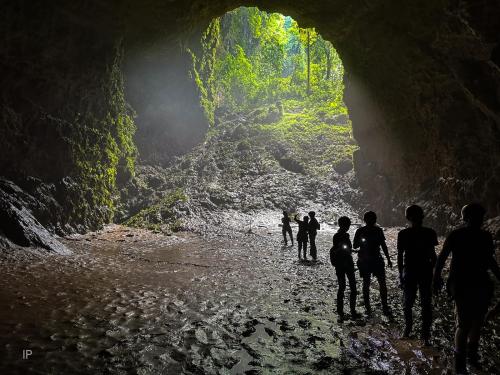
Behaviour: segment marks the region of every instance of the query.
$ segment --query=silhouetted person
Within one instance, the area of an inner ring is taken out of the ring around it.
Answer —
[[[380,251],[382,249],[387,260],[388,266],[392,268],[392,263],[390,259],[383,231],[376,223],[377,217],[373,211],[369,211],[364,214],[364,220],[366,225],[358,229],[355,234],[353,246],[355,249],[359,248],[357,266],[363,281],[363,296],[366,312],[370,316],[372,312],[370,302],[370,290],[371,276],[374,275],[377,279],[379,286],[381,302],[384,314],[390,314],[390,310],[387,301],[387,290],[386,281],[385,264]]]
[[[291,225],[290,226],[291,221],[290,219],[287,211],[283,211],[283,216],[281,220],[282,222],[282,232],[284,240],[285,246],[287,246],[287,234],[289,235],[291,242],[292,247],[294,243],[293,239],[293,235]]]
[[[398,257],[398,267],[400,278],[404,293],[404,307],[405,327],[403,335],[405,338],[409,337],[412,330],[413,322],[413,317],[412,310],[418,290],[420,298],[422,325],[422,329],[421,336],[426,346],[430,345],[432,318],[432,287],[433,269],[436,262],[436,258],[435,248],[438,244],[436,232],[432,229],[421,226],[423,223],[424,213],[421,207],[417,205],[411,205],[406,210],[405,215],[411,226],[399,232],[397,241]]]
[[[298,254],[299,260],[301,257],[301,249],[303,252],[303,256],[304,260],[307,260],[307,251],[308,235],[308,231],[309,223],[308,225],[309,217],[305,215],[303,220],[299,220],[297,215],[295,215],[294,220],[297,222],[299,227],[297,235],[298,250]]]
[[[344,320],[344,295],[346,287],[346,276],[349,282],[350,294],[350,309],[352,319],[357,319],[359,315],[356,310],[356,303],[357,293],[355,273],[354,264],[352,256],[352,246],[348,231],[352,221],[347,217],[344,216],[338,219],[339,230],[333,235],[333,246],[330,250],[330,259],[332,266],[334,266],[338,281],[337,304],[337,312],[341,321]]]
[[[317,260],[317,252],[315,240],[317,235],[317,231],[320,230],[320,225],[316,218],[315,217],[315,212],[313,211],[308,212],[309,218],[309,228],[308,233],[309,231],[310,250],[310,254],[313,259],[313,260]]]
[[[461,213],[466,225],[451,232],[446,239],[437,261],[434,276],[434,283],[435,291],[439,292],[443,284],[441,276],[443,268],[448,257],[452,256],[449,276],[447,286],[455,302],[455,310],[457,326],[455,337],[455,369],[458,374],[467,374],[466,362],[467,356],[474,367],[480,367],[478,350],[480,334],[493,292],[493,285],[487,271],[491,270],[500,281],[500,271],[494,256],[494,246],[492,237],[490,233],[481,229],[484,220],[485,212],[484,208],[475,202],[464,206]]]

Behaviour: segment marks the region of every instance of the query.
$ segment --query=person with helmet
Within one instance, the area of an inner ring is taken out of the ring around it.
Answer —
[[[405,215],[411,226],[398,232],[397,244],[398,254],[398,268],[404,295],[404,310],[405,326],[403,337],[408,338],[411,334],[413,323],[413,317],[412,310],[418,290],[420,298],[422,325],[421,337],[427,347],[431,345],[432,306],[432,287],[433,269],[437,258],[435,248],[438,244],[437,235],[434,230],[423,226],[424,213],[421,207],[417,205],[411,205],[405,210]]]
[[[333,236],[333,245],[330,251],[330,259],[332,266],[334,266],[338,282],[337,301],[337,311],[340,321],[344,321],[344,295],[346,287],[346,276],[349,282],[350,294],[350,306],[351,318],[356,319],[360,317],[356,310],[356,303],[357,293],[355,273],[354,264],[352,256],[352,246],[348,231],[352,222],[347,216],[341,216],[338,221],[339,229]]]
[[[494,246],[491,234],[481,228],[485,217],[485,210],[479,203],[472,203],[462,207],[462,218],[465,223],[464,226],[451,232],[446,239],[441,252],[438,257],[434,274],[434,286],[436,294],[442,289],[443,283],[441,275],[447,258],[451,255],[451,263],[447,287],[455,302],[455,311],[457,326],[455,334],[455,369],[457,374],[467,374],[467,356],[472,367],[480,368],[480,359],[478,351],[481,330],[493,293],[493,285],[487,270],[492,271],[500,281],[500,270],[494,256]]]
[[[315,240],[317,235],[317,231],[320,230],[320,225],[318,221],[315,216],[315,212],[313,211],[308,212],[309,218],[309,231],[308,229],[309,234],[310,250],[310,254],[313,259],[313,260],[317,260],[317,251],[316,244]]]
[[[381,301],[384,315],[390,315],[390,310],[387,301],[387,288],[386,281],[385,264],[381,254],[381,248],[387,260],[388,267],[392,267],[392,263],[389,254],[382,228],[376,224],[377,217],[374,211],[369,211],[364,214],[364,220],[366,225],[358,229],[355,234],[353,242],[354,250],[359,248],[357,265],[363,282],[363,298],[367,315],[370,316],[372,312],[370,302],[370,290],[371,276],[374,275],[378,280]]]
[[[282,234],[284,239],[284,243],[286,247],[287,245],[287,234],[289,235],[291,242],[292,247],[294,244],[292,229],[290,224],[291,222],[289,215],[287,211],[283,211],[283,216],[281,220],[282,222]]]
[[[296,239],[298,244],[298,256],[301,260],[301,251],[303,251],[303,259],[307,261],[307,248],[308,238],[309,220],[309,216],[304,216],[303,220],[298,219],[298,215],[295,215],[294,220],[298,225],[299,227]]]

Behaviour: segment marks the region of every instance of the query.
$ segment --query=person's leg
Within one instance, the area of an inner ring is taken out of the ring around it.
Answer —
[[[337,304],[337,312],[341,320],[342,319],[344,318],[344,311],[343,307],[344,303],[344,296],[346,285],[346,277],[345,272],[342,271],[344,270],[336,270],[337,277],[338,281],[338,288],[336,306]]]
[[[291,228],[290,229],[289,227],[288,232],[291,242],[291,243],[293,247],[294,242],[293,238],[293,234]]]
[[[467,374],[466,357],[467,342],[470,329],[470,318],[468,312],[469,308],[467,300],[462,297],[455,295],[455,311],[457,328],[455,334],[455,370],[457,374]]]
[[[307,259],[307,240],[303,241],[303,253],[304,259]]]
[[[387,292],[386,277],[384,265],[383,264],[378,266],[376,277],[379,285],[379,292],[383,310],[385,314],[389,313],[389,308],[387,300]]]
[[[416,297],[417,289],[417,285],[415,279],[408,274],[404,282],[403,296],[404,300],[404,306],[403,306],[405,322],[405,327],[403,336],[408,338],[412,330],[413,324],[413,317],[412,310]]]
[[[430,345],[431,332],[432,322],[432,275],[429,275],[429,277],[425,277],[419,284],[419,291],[421,308],[422,324],[422,330],[421,335],[426,345]]]
[[[363,286],[362,284],[363,299],[365,307],[366,313],[371,316],[370,294],[371,274],[369,273],[364,273],[362,276]]]
[[[298,258],[301,259],[302,242],[303,241],[298,240],[297,239],[298,251]]]
[[[471,365],[472,365],[477,369],[481,367],[480,365],[479,346],[480,336],[482,327],[484,322],[484,318],[473,319],[469,332],[467,347],[467,355],[469,359]]]
[[[316,246],[315,242],[316,234],[310,234],[309,239],[310,237],[310,253],[311,257],[315,260],[317,259]]]
[[[286,247],[287,244],[287,232],[284,228],[282,231],[283,239],[284,237],[284,243]]]
[[[493,291],[492,287],[482,289],[476,295],[476,301],[472,303],[475,307],[473,318],[471,322],[468,338],[467,355],[471,365],[477,369],[481,369],[479,351],[479,345],[482,327],[483,327]]]
[[[354,270],[349,270],[351,271],[347,272],[347,277],[349,282],[350,294],[350,310],[351,314],[354,319],[357,318],[358,314],[356,310],[357,290],[356,284],[356,280]]]
[[[467,374],[466,358],[466,350],[468,331],[464,328],[460,328],[460,326],[456,328],[455,337],[455,351],[454,355],[455,359],[455,370],[456,374]]]

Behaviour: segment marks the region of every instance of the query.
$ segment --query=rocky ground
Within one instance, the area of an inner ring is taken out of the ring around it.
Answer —
[[[0,346],[2,353],[0,372],[6,374],[46,373],[57,374],[79,373],[196,374],[313,374],[326,373],[363,374],[450,374],[452,326],[452,305],[444,295],[435,301],[435,347],[425,349],[417,339],[401,340],[401,292],[398,288],[396,270],[389,270],[390,301],[394,314],[392,320],[382,316],[374,282],[373,289],[375,317],[339,323],[335,313],[335,292],[337,283],[327,259],[328,250],[334,228],[326,225],[319,235],[319,259],[317,263],[298,261],[295,247],[283,247],[276,214],[266,225],[256,224],[251,233],[241,230],[206,236],[184,233],[169,236],[159,233],[113,225],[98,232],[68,237],[62,242],[75,253],[70,256],[55,255],[49,256],[26,255],[24,259],[14,258],[3,252],[0,279]],[[499,364],[498,351],[500,345],[498,321],[488,325],[482,344],[485,368],[484,374],[496,373]],[[385,230],[393,258],[396,227]],[[30,349],[34,353],[28,360],[22,360],[22,350]]]
[[[334,125],[315,121],[304,127],[303,122],[310,121],[312,116],[299,113],[285,114],[281,119],[272,106],[268,109],[261,109],[250,113],[231,115],[218,120],[217,128],[211,131],[204,142],[185,155],[174,160],[170,167],[138,166],[136,178],[122,189],[115,221],[136,227],[143,227],[168,232],[182,229],[202,233],[211,232],[209,227],[224,228],[251,228],[255,221],[264,221],[263,214],[285,210],[304,213],[313,210],[321,212],[324,221],[333,222],[342,214],[357,218],[358,214],[352,207],[360,207],[360,196],[349,157],[353,147],[349,124]]]

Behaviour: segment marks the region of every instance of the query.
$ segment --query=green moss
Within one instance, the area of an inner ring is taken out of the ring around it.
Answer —
[[[359,148],[352,137],[352,130],[349,122],[343,124],[327,123],[323,119],[345,114],[343,109],[334,108],[327,105],[304,108],[304,103],[299,101],[285,101],[283,104],[285,112],[280,121],[274,123],[258,125],[258,128],[266,140],[286,145],[291,151],[291,157],[301,163],[305,168],[307,173],[315,175],[327,175],[331,170],[333,165],[341,160],[352,159],[353,152]]]
[[[96,94],[102,100],[87,103],[87,112],[77,114],[71,129],[72,133],[67,140],[71,147],[74,169],[73,174],[79,181],[84,199],[76,205],[73,214],[73,219],[77,222],[82,222],[93,214],[97,225],[111,221],[114,210],[113,196],[116,191],[116,181],[119,174],[133,176],[137,152],[133,139],[136,130],[132,111],[128,108],[124,95],[124,87],[121,69],[121,47],[117,47],[115,54]],[[82,108],[86,103],[82,99]]]
[[[130,218],[124,223],[125,225],[137,228],[144,228],[157,231],[168,232],[175,232],[181,229],[183,223],[176,215],[174,209],[177,204],[181,202],[186,202],[188,198],[182,189],[176,189],[166,194],[161,201],[140,211],[140,212]]]

